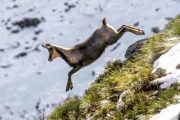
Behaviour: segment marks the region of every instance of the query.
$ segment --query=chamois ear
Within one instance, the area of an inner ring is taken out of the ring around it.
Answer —
[[[105,27],[107,25],[106,18],[105,18],[102,20],[102,23]]]

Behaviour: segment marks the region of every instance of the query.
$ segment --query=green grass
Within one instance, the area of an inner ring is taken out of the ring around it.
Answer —
[[[160,110],[164,108],[169,104],[177,103],[177,102],[174,98],[175,95],[180,95],[180,85],[174,85],[174,86],[164,91],[161,91],[158,96],[152,95],[153,91],[143,91],[135,93],[130,94],[127,96],[126,97],[124,101],[126,101],[126,103],[125,107],[122,111],[118,111],[118,115],[122,117],[119,118],[123,120],[126,118],[131,119],[133,118],[134,120],[137,116],[138,115],[146,115],[147,118],[150,115],[154,114],[158,112],[160,112]]]
[[[161,55],[169,50],[173,46],[178,42],[180,42],[180,38],[178,39],[169,40],[170,38],[175,37],[180,37],[180,15],[173,20],[166,26],[165,30],[153,36],[145,43],[141,49],[141,53],[136,55],[134,59],[127,60],[123,62],[118,60],[113,62],[109,62],[106,67],[104,73],[97,78],[95,82],[91,84],[90,88],[86,91],[84,97],[80,99],[74,98],[65,103],[57,108],[48,118],[50,120],[60,120],[58,119],[67,120],[82,120],[88,117],[92,116],[94,120],[114,120],[124,120],[125,118],[132,119],[136,119],[144,115],[146,120],[151,115],[159,112],[163,107],[164,109],[167,105],[178,102],[174,100],[174,95],[180,94],[180,85],[175,85],[168,89],[163,91],[160,91],[159,96],[153,95],[157,88],[152,88],[146,89],[152,79],[151,75],[153,62]],[[128,89],[131,91],[124,99],[125,105],[123,110],[117,110],[116,104],[121,93]],[[111,102],[104,108],[100,107],[100,102],[103,100],[108,100]]]
[[[62,106],[60,105],[54,113],[53,113],[49,119],[52,120],[58,120],[59,116],[60,117],[64,120],[74,120],[78,119],[79,116],[77,115],[80,114],[80,106],[81,100],[77,97],[73,97],[75,98],[72,98],[66,101]]]

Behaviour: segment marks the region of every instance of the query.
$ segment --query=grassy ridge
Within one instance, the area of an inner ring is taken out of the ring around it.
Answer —
[[[124,120],[125,118],[130,119],[149,119],[150,115],[154,114],[158,112],[169,104],[178,102],[174,98],[175,95],[180,94],[180,85],[175,85],[168,89],[163,91],[158,92],[158,96],[154,93],[159,89],[155,88],[148,88],[149,83],[152,79],[151,75],[153,62],[161,55],[166,52],[174,45],[178,42],[180,42],[180,38],[177,37],[180,36],[180,15],[173,20],[166,26],[165,30],[157,34],[152,37],[145,43],[141,49],[142,52],[140,54],[136,55],[134,59],[127,60],[122,63],[118,60],[113,62],[108,63],[103,74],[99,76],[96,80],[85,93],[84,97],[80,98],[76,97],[64,102],[65,103],[61,105],[47,118],[50,120],[60,120],[58,119],[67,120],[83,120],[90,117],[93,118],[90,120],[107,120]],[[121,93],[126,90],[130,90],[129,94],[123,99],[123,109],[119,110],[115,107]],[[103,101],[109,101],[105,106],[101,105]],[[171,39],[172,37],[177,39]]]

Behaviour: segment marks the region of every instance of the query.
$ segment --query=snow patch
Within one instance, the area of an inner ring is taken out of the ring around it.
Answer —
[[[180,102],[179,104],[173,105],[171,105],[166,108],[162,110],[161,111],[159,114],[153,116],[150,120],[179,120],[180,118]]]
[[[154,67],[153,72],[154,72],[159,68],[165,69],[167,74],[167,76],[160,78],[157,79],[151,82],[154,84],[155,83],[162,83],[160,87],[160,88],[164,89],[162,88],[167,88],[171,86],[171,85],[176,83],[180,83],[180,69],[175,68],[180,64],[180,43],[177,44],[173,47],[165,54],[163,55],[158,59],[154,62],[153,69]],[[171,73],[169,74],[168,73]]]

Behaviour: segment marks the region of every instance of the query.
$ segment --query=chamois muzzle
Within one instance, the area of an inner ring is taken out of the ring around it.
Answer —
[[[48,50],[48,46],[47,46],[43,44],[42,43],[42,47],[47,48]]]
[[[46,45],[42,44],[42,47],[46,48],[47,49],[48,49],[49,54],[48,61],[51,62],[53,61],[52,56],[52,52],[53,54],[52,46],[51,48],[49,44],[44,44]]]

